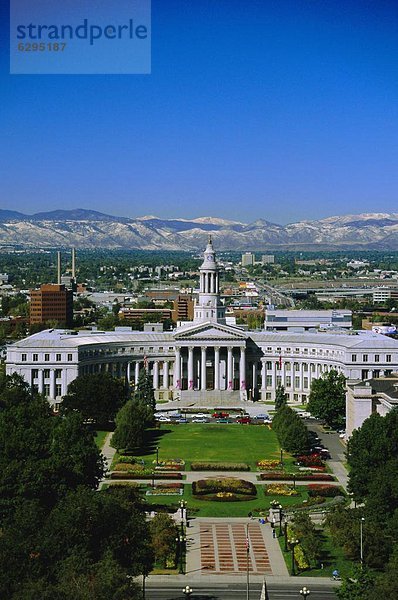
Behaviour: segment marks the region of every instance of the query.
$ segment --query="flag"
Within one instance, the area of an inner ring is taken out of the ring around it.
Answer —
[[[282,356],[283,355],[279,354],[279,369],[283,368],[282,367]]]

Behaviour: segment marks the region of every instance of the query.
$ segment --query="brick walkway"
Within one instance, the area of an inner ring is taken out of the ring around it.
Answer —
[[[247,564],[246,527],[245,523],[200,523],[200,555],[202,572],[221,574],[233,573],[242,574],[246,572]],[[249,571],[254,574],[271,574],[272,572],[263,534],[263,531],[258,523],[250,522],[249,527]]]

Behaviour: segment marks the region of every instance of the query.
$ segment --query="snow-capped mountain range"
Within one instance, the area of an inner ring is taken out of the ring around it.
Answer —
[[[261,219],[249,224],[215,217],[204,217],[193,219],[163,219],[152,215],[135,218],[117,217],[91,210],[77,209],[37,213],[32,215],[6,210],[0,210],[0,247],[49,248],[74,246],[78,248],[115,248],[154,250],[203,250],[210,232],[218,250],[255,251],[283,250],[352,249],[398,250],[398,213],[371,213],[330,217],[315,221],[308,220],[286,225],[280,225]]]

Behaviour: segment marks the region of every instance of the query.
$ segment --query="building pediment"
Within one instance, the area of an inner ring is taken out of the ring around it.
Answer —
[[[227,340],[235,341],[242,340],[242,341],[247,339],[247,334],[238,328],[221,324],[208,322],[208,323],[197,324],[190,326],[185,326],[174,333],[175,340],[206,340],[204,339],[213,340]]]

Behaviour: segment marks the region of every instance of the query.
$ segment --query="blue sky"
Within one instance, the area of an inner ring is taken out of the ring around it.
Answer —
[[[152,0],[152,75],[27,76],[9,75],[6,11],[1,14],[3,47],[0,60],[0,174],[1,208],[27,212],[82,207],[125,216],[195,217],[210,215],[250,222],[258,218],[284,223],[339,214],[366,212],[398,212],[398,2],[377,0]]]

